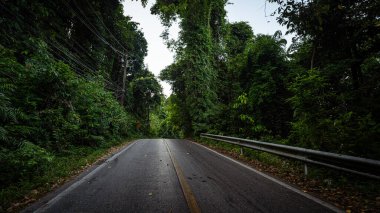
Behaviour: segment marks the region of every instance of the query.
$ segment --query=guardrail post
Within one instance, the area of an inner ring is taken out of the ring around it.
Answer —
[[[240,155],[243,155],[243,147],[240,147]]]
[[[308,167],[306,163],[304,165],[304,174],[306,178],[308,174]]]

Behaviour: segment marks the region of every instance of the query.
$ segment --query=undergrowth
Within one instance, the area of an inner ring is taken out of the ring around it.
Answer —
[[[128,140],[120,140],[116,141],[110,141],[99,147],[90,147],[86,146],[72,147],[62,152],[56,154],[51,163],[40,176],[35,176],[30,179],[22,180],[18,182],[1,189],[0,194],[0,212],[12,211],[16,211],[30,203],[35,201],[37,198],[54,189],[66,181],[71,177],[78,174],[91,165],[103,156],[108,154],[112,147],[119,146],[125,144]]]

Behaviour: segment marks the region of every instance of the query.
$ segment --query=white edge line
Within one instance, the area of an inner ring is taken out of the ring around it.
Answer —
[[[321,200],[298,189],[291,186],[272,177],[249,166],[242,163],[236,160],[222,154],[203,145],[196,142],[195,142],[188,140],[189,141],[214,153],[237,164],[260,175],[284,187],[307,198],[331,210],[335,212],[344,212],[344,211],[334,206],[327,202]]]
[[[45,204],[40,207],[36,210],[33,212],[37,213],[46,211],[49,207],[53,205],[57,202],[63,197],[69,193],[83,183],[89,179],[97,172],[107,165],[107,164],[115,159],[130,148],[137,142],[140,140],[136,140],[120,151],[108,159],[92,171],[82,178],[71,185],[63,191],[50,200]]]

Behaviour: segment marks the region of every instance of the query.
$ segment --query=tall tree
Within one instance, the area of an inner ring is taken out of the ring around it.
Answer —
[[[181,30],[179,39],[182,46],[178,48],[177,55],[176,69],[167,69],[173,71],[179,69],[182,75],[178,80],[183,83],[180,87],[181,93],[178,94],[178,98],[186,104],[184,110],[188,116],[191,127],[185,131],[187,135],[192,134],[193,131],[198,132],[205,131],[211,115],[214,111],[217,100],[215,90],[217,73],[214,66],[214,56],[213,51],[217,46],[221,44],[221,34],[225,12],[224,10],[225,0],[212,1],[208,0],[202,1],[197,0],[185,1],[166,1],[158,0],[152,8],[152,13],[160,16],[165,25],[169,25],[174,19],[179,18]],[[175,82],[178,79],[171,79]],[[172,75],[171,76],[176,77],[179,75]],[[175,87],[174,91],[179,90]],[[174,83],[173,86],[178,86]]]
[[[212,122],[211,129],[228,134],[236,134],[242,126],[239,126],[240,120],[235,113],[233,106],[238,96],[242,94],[242,90],[240,82],[241,71],[246,67],[248,51],[252,44],[254,36],[252,29],[246,22],[237,22],[235,23],[226,23],[226,32],[223,40],[224,48],[219,61],[221,66],[217,68],[218,72],[217,91],[218,99],[220,102],[216,115],[212,118],[215,122]]]
[[[290,100],[295,112],[295,121],[293,122],[292,139],[301,143],[321,149],[345,152],[355,152],[362,155],[373,156],[380,152],[376,144],[379,139],[380,127],[380,106],[378,102],[380,93],[377,81],[380,77],[379,72],[380,33],[379,22],[380,1],[360,0],[345,1],[341,0],[335,1],[330,0],[288,1],[270,0],[279,4],[279,16],[278,21],[282,24],[287,26],[290,32],[296,33],[299,41],[293,53],[294,62],[298,63],[300,67],[294,69],[294,78],[290,88],[294,95]]]

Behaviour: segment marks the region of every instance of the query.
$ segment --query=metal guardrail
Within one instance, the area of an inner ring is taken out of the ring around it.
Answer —
[[[305,162],[305,175],[307,175],[307,164],[313,164],[328,167],[334,169],[356,174],[380,180],[380,161],[352,156],[333,153],[314,150],[290,146],[259,141],[239,138],[226,136],[217,135],[202,133],[201,137],[229,143],[238,145],[244,147],[266,152],[284,157],[301,161]]]

